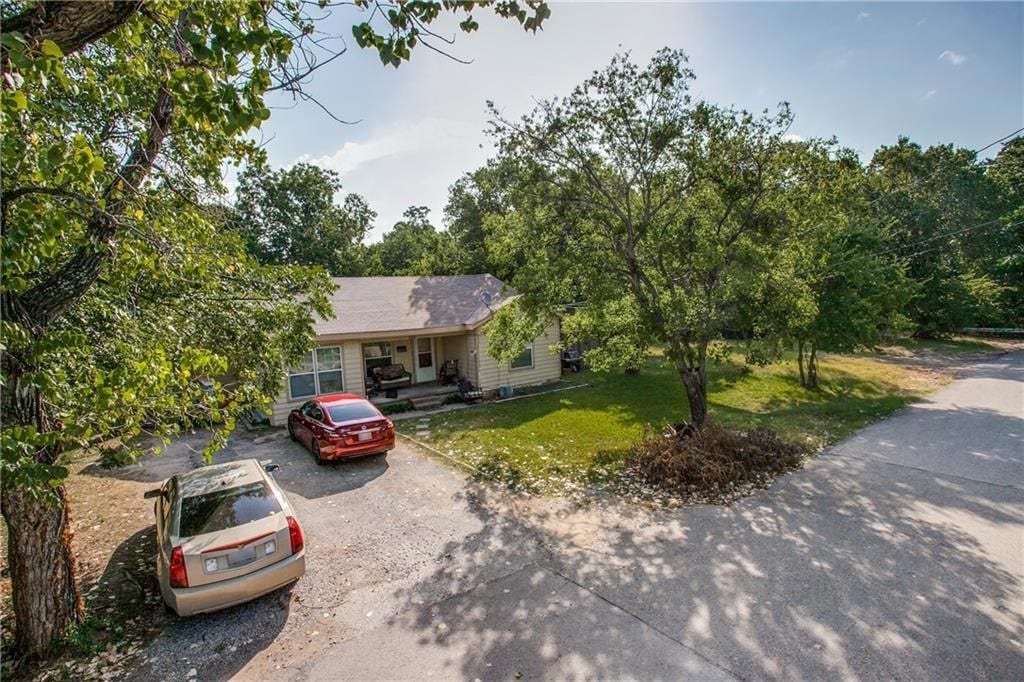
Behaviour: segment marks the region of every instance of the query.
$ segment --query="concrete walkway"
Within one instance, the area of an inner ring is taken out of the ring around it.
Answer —
[[[383,556],[405,555],[388,580],[349,593],[332,619],[344,633],[335,645],[279,669],[255,661],[238,671],[239,678],[366,679],[903,679],[924,680],[1019,679],[1024,666],[1024,355],[1018,353],[979,366],[932,398],[862,432],[770,487],[728,508],[706,506],[652,513],[623,503],[583,511],[559,500],[517,501],[485,488],[460,493],[454,477],[410,452],[392,458],[395,478],[387,490],[400,495],[406,458],[418,475],[453,481],[437,489],[429,505],[407,506],[419,526],[445,531],[410,552],[405,541],[376,519]],[[359,519],[359,497],[340,500],[347,519]],[[388,502],[401,518],[406,502]],[[383,501],[367,483],[367,500]]]

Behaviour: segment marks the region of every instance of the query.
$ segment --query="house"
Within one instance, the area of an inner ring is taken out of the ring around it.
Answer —
[[[485,274],[452,276],[333,278],[336,288],[331,300],[333,316],[315,323],[316,345],[297,367],[288,369],[282,392],[272,406],[270,420],[273,425],[285,425],[288,413],[313,396],[341,391],[367,396],[380,404],[396,398],[373,392],[373,368],[401,363],[410,375],[397,392],[397,400],[455,391],[454,387],[441,387],[438,374],[445,361],[455,361],[459,374],[487,393],[503,386],[521,387],[557,380],[561,374],[560,356],[550,348],[559,342],[560,332],[557,317],[512,363],[499,363],[487,354],[487,339],[482,329],[496,311],[516,294],[495,277]]]

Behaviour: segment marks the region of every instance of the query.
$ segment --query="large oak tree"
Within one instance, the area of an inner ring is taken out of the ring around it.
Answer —
[[[262,98],[273,89],[316,103],[303,86],[318,68],[342,55],[317,25],[323,3],[253,0],[219,3],[174,0],[133,2],[4,2],[0,54],[2,74],[2,291],[2,491],[18,648],[25,654],[42,654],[84,614],[75,574],[71,521],[61,460],[65,450],[117,435],[127,440],[155,419],[164,435],[203,397],[191,379],[200,376],[233,376],[232,384],[217,384],[212,410],[226,400],[232,413],[275,393],[285,361],[304,351],[310,340],[311,313],[324,310],[326,282],[318,272],[264,267],[246,256],[241,241],[223,229],[223,216],[208,209],[220,187],[223,162],[259,161],[259,151],[246,134],[271,115]],[[365,10],[351,29],[358,46],[376,49],[384,64],[400,65],[417,45],[430,45],[429,23],[454,12],[462,13],[461,30],[477,29],[469,11],[484,5],[532,30],[549,14],[545,3],[421,1],[392,6],[366,0],[356,0],[354,8]],[[220,437],[231,427],[231,415],[213,413],[226,422]]]

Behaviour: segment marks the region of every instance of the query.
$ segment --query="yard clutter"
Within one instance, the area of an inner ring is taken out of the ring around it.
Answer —
[[[689,502],[724,503],[745,495],[753,488],[767,486],[777,475],[801,466],[806,450],[781,438],[769,429],[757,428],[744,431],[730,429],[710,421],[698,430],[687,424],[670,425],[661,433],[657,433],[648,426],[641,440],[633,446],[627,460],[626,472],[646,484],[663,489]]]

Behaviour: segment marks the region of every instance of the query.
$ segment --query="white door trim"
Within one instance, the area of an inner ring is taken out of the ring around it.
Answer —
[[[436,380],[438,369],[436,361],[436,352],[435,337],[417,337],[414,341],[414,348],[413,361],[415,368],[415,375],[416,383],[423,383]],[[419,343],[421,339],[429,340],[430,345],[431,367],[422,368],[419,365],[419,360],[420,350]]]

